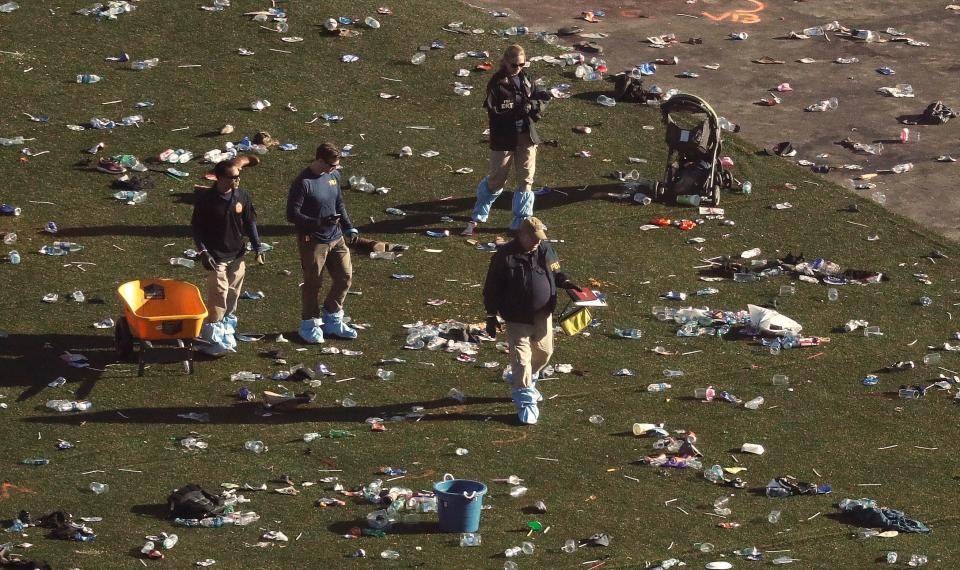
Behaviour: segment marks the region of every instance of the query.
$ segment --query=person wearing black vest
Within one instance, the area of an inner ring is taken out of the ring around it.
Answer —
[[[221,355],[228,351],[236,352],[235,335],[238,323],[235,313],[245,274],[244,256],[246,249],[244,236],[249,237],[259,265],[265,262],[256,222],[256,213],[249,195],[239,187],[240,171],[244,164],[257,164],[259,159],[244,158],[219,162],[213,170],[217,180],[211,187],[197,192],[191,222],[193,237],[201,264],[208,271],[206,300],[208,315],[201,331],[201,339],[208,342],[200,349],[210,355]]]
[[[513,388],[512,393],[520,422],[524,424],[536,424],[539,417],[538,403],[543,398],[535,386],[540,372],[548,363],[553,353],[553,336],[552,313],[556,305],[558,288],[579,290],[560,269],[560,259],[547,240],[543,223],[537,217],[529,217],[520,222],[516,239],[498,248],[490,262],[483,291],[484,304],[487,312],[486,329],[488,335],[495,336],[500,326],[497,315],[503,318],[509,346],[511,370],[506,378]]]
[[[489,126],[490,162],[488,175],[479,182],[476,194],[476,202],[471,216],[471,220],[461,234],[466,236],[473,235],[478,225],[487,221],[492,205],[502,192],[512,166],[516,169],[517,185],[512,204],[513,217],[511,229],[516,230],[523,219],[532,216],[534,199],[532,188],[536,166],[537,145],[542,142],[534,125],[540,118],[547,102],[551,99],[550,94],[534,85],[523,71],[526,65],[525,50],[520,45],[511,45],[504,51],[500,67],[487,84],[485,106],[488,114]]]

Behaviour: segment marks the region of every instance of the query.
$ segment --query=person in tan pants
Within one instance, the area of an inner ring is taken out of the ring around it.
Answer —
[[[339,148],[329,143],[324,143],[317,148],[315,160],[297,176],[290,187],[287,204],[287,219],[297,228],[297,241],[304,281],[301,291],[302,312],[298,334],[307,343],[321,343],[325,341],[324,335],[348,339],[357,338],[357,331],[344,322],[344,302],[351,285],[353,271],[348,243],[356,243],[360,232],[351,223],[342,197]],[[331,277],[331,286],[321,306],[319,299],[325,269]]]
[[[558,289],[580,289],[561,272],[559,258],[547,240],[544,225],[537,217],[529,217],[520,222],[516,239],[498,248],[490,262],[483,291],[484,304],[487,312],[486,333],[494,337],[500,326],[498,315],[503,318],[509,345],[511,369],[506,379],[510,382],[519,420],[524,424],[536,424],[539,417],[538,403],[543,399],[536,387],[536,381],[541,370],[548,364],[553,352],[553,336],[552,313],[556,305]]]
[[[201,331],[201,338],[207,342],[200,350],[211,355],[220,355],[237,350],[235,335],[238,325],[236,310],[245,275],[243,256],[246,250],[244,236],[249,237],[253,249],[257,254],[257,262],[263,264],[264,258],[256,222],[256,213],[249,195],[240,188],[240,174],[242,167],[248,164],[257,164],[259,160],[236,159],[218,163],[213,170],[217,180],[212,187],[198,191],[191,221],[191,227],[200,262],[207,271],[207,290],[206,301],[208,315]]]
[[[501,59],[501,67],[491,78],[487,85],[485,107],[488,113],[490,150],[489,173],[478,185],[475,204],[470,221],[460,235],[472,236],[478,225],[487,221],[492,205],[500,195],[513,166],[516,170],[517,185],[513,198],[513,218],[510,228],[516,230],[523,219],[532,216],[534,199],[532,188],[536,167],[537,145],[542,143],[534,124],[540,119],[545,103],[551,99],[550,94],[534,85],[523,71],[526,65],[525,51],[520,45],[511,45],[505,51]]]

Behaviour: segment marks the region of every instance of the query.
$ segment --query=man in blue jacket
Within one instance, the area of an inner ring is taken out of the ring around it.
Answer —
[[[552,313],[556,305],[558,288],[581,290],[560,271],[559,258],[547,240],[544,224],[537,217],[528,217],[521,222],[514,240],[500,247],[491,259],[483,291],[484,304],[487,312],[486,332],[493,337],[500,326],[497,315],[504,319],[510,354],[511,370],[507,378],[513,389],[512,394],[521,424],[536,424],[539,416],[538,402],[543,398],[535,386],[541,370],[548,364],[553,352],[553,336]]]
[[[300,173],[290,186],[287,204],[287,219],[297,228],[297,241],[304,282],[301,290],[302,310],[298,334],[306,343],[324,343],[324,335],[350,339],[357,338],[357,331],[344,322],[343,305],[352,280],[352,264],[347,242],[354,243],[360,232],[351,223],[343,200],[340,173],[337,169],[340,163],[340,150],[332,144],[324,143],[317,148],[314,161]],[[319,298],[324,268],[330,275],[332,283],[321,307]]]

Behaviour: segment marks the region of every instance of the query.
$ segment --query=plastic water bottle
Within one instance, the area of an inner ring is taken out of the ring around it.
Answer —
[[[0,215],[5,215],[20,216],[22,212],[22,208],[7,204],[0,204]],[[16,137],[16,139],[0,139],[0,144],[7,146],[18,144],[22,144],[24,138],[20,137]],[[18,138],[20,142],[3,142],[6,141],[16,141]]]
[[[642,331],[638,329],[622,329],[614,328],[614,335],[621,338],[636,339],[640,339],[642,335]]]
[[[400,553],[396,551],[392,550],[385,550],[380,553],[381,558],[386,559],[395,560],[400,558]]]
[[[385,213],[392,215],[399,216],[405,216],[406,214],[405,212],[395,207],[385,208]]]
[[[890,551],[886,553],[886,562],[889,564],[894,564],[897,562],[898,556],[897,552],[893,551]]]
[[[243,381],[245,382],[261,380],[262,376],[261,374],[248,371],[241,371],[231,375],[231,381]]]
[[[10,1],[12,2],[7,2],[1,5],[0,6],[0,13],[10,13],[20,8],[19,3]]]
[[[3,235],[3,243],[6,245],[12,245],[16,243],[18,236],[15,232],[9,232]]]
[[[46,465],[50,463],[50,460],[41,458],[29,458],[25,459],[22,459],[20,463],[26,465]]]
[[[244,443],[244,448],[257,454],[261,454],[267,449],[263,442],[258,440],[249,440]]]
[[[465,448],[457,448],[454,453],[458,456],[464,456],[468,454],[469,454],[469,450]]]
[[[425,62],[426,56],[424,52],[416,52],[411,58],[411,63],[415,65],[420,65]]]
[[[782,514],[781,510],[772,510],[768,515],[767,519],[770,524],[776,524],[780,522]]]
[[[224,526],[226,522],[225,517],[221,516],[215,517],[209,517],[199,520],[199,526],[210,528],[220,528]]]
[[[727,131],[736,133],[740,131],[740,126],[737,124],[730,121],[724,117],[719,117],[718,124],[720,128]]]
[[[185,258],[178,257],[176,258],[170,258],[170,264],[176,266],[180,266],[188,268],[192,268],[195,266],[195,262],[193,260]]]
[[[365,25],[372,29],[378,29],[382,26],[379,21],[372,17],[367,16],[364,21]]]
[[[528,489],[526,486],[518,485],[511,488],[510,493],[511,497],[517,498],[523,496],[527,493]]]
[[[383,252],[374,251],[369,254],[370,259],[375,259],[394,260],[397,258],[397,254],[394,252],[387,252],[385,251]]]
[[[463,547],[471,547],[480,546],[482,541],[480,533],[461,533],[460,546]]]
[[[928,560],[927,556],[918,554],[913,554],[907,564],[908,566],[913,567],[919,567],[927,564]]]
[[[97,75],[93,74],[78,74],[76,77],[76,82],[79,84],[92,84],[101,81],[101,77]]]
[[[157,66],[159,62],[159,58],[152,58],[150,59],[133,62],[131,64],[131,69],[140,71],[152,68]]]
[[[651,383],[646,388],[648,392],[663,392],[668,389],[672,387],[671,384],[665,383]]]
[[[745,181],[741,183],[740,192],[743,194],[751,194],[752,192],[752,183],[749,181]]]
[[[91,482],[89,485],[90,490],[97,495],[103,494],[110,490],[108,484],[97,482]]]
[[[8,259],[11,264],[15,265],[21,263],[21,256],[15,249],[8,254]]]
[[[684,374],[684,372],[680,370],[674,370],[664,369],[662,373],[664,377],[671,378],[682,377]]]

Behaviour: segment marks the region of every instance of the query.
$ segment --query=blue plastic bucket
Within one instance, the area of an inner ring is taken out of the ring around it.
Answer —
[[[442,532],[460,533],[467,532],[477,532],[479,528],[483,497],[487,491],[487,487],[484,483],[476,481],[455,479],[452,474],[445,474],[443,481],[434,484],[433,488],[437,498],[439,529]]]

